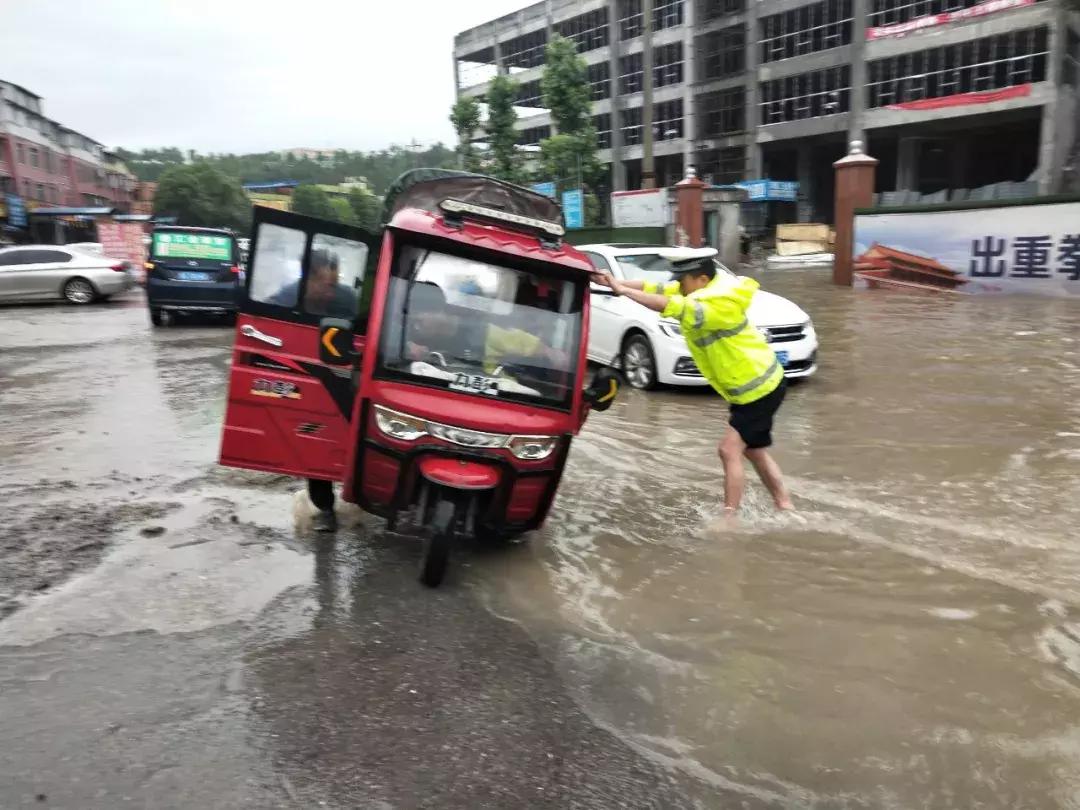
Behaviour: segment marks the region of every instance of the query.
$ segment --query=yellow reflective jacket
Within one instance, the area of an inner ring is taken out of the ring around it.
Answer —
[[[705,287],[687,296],[680,295],[678,281],[666,283],[646,282],[643,292],[665,295],[670,300],[660,316],[678,320],[691,354],[700,371],[716,391],[732,404],[746,404],[757,400],[774,391],[783,379],[783,370],[775,353],[757,329],[748,322],[747,310],[759,283],[752,279],[740,277],[735,283],[728,277],[718,275]]]

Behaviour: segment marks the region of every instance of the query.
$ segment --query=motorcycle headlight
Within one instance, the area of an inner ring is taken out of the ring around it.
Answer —
[[[558,438],[549,436],[515,436],[510,440],[509,448],[516,457],[523,460],[543,460],[550,456],[558,444]]]
[[[405,441],[413,441],[428,434],[428,424],[423,420],[376,405],[375,412],[376,424],[383,433],[393,438]]]
[[[434,423],[428,423],[427,428],[429,433],[435,437],[460,446],[475,448],[501,448],[506,446],[509,437],[503,434],[493,434]]]
[[[670,337],[682,337],[682,332],[681,325],[676,321],[661,320],[659,325],[662,332]]]

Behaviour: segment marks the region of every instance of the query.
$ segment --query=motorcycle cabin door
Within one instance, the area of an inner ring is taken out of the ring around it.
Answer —
[[[368,295],[377,259],[377,237],[360,229],[257,205],[246,280],[237,321],[220,458],[223,465],[325,480],[343,480],[359,357],[364,348]],[[357,359],[352,365],[328,365],[320,360],[320,321],[328,317],[351,322]]]

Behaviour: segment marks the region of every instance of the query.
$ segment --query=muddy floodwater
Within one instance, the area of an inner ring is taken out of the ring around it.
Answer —
[[[151,332],[138,299],[93,308],[23,307],[0,310],[0,496],[6,507],[0,549],[0,807],[189,807],[1080,808],[1080,302],[1031,298],[943,297],[834,289],[823,274],[792,271],[762,277],[765,288],[794,299],[813,316],[822,345],[818,377],[792,388],[778,419],[776,455],[796,496],[797,515],[776,516],[755,480],[739,526],[723,526],[717,443],[726,417],[721,402],[702,391],[626,392],[609,412],[592,416],[574,447],[553,517],[529,544],[501,551],[462,550],[445,589],[431,594],[414,582],[418,545],[347,509],[336,542],[309,533],[306,504],[289,479],[223,470],[215,465],[231,331],[211,324]]]

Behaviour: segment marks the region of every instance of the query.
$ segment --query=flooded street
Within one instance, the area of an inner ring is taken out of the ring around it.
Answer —
[[[197,807],[1080,808],[1080,307],[1067,300],[919,296],[832,288],[823,274],[792,271],[766,276],[764,287],[796,301],[813,316],[822,345],[819,375],[792,388],[777,420],[777,452],[799,512],[777,517],[755,479],[739,527],[723,526],[717,444],[727,416],[720,399],[697,391],[625,392],[610,412],[593,415],[573,449],[553,516],[530,544],[497,551],[463,551],[445,588],[429,592],[415,582],[418,543],[386,532],[382,521],[345,509],[336,542],[310,534],[309,507],[294,480],[219,468],[216,459],[232,330],[208,324],[152,332],[139,299],[91,308],[13,307],[0,310],[0,496],[7,507],[0,541],[0,808]]]

